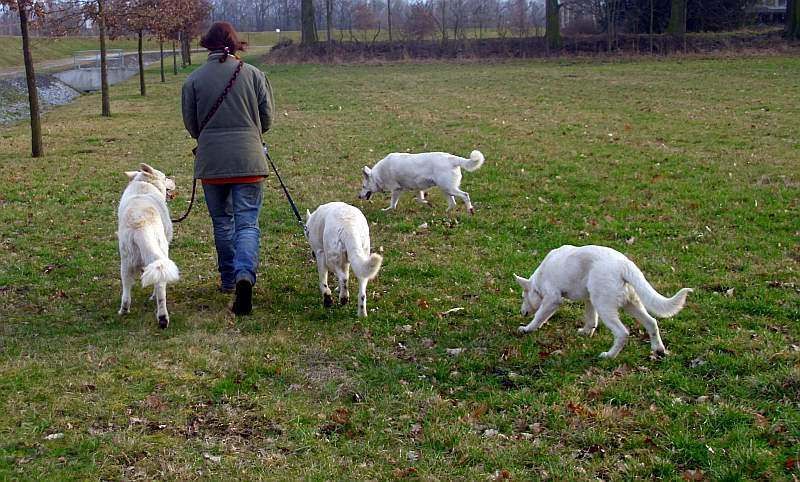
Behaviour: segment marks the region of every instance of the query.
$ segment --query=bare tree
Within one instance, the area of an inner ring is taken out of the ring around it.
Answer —
[[[553,50],[560,50],[562,45],[562,40],[560,32],[560,24],[559,11],[561,4],[556,0],[545,0],[545,7],[546,23],[545,38],[548,49]]]
[[[788,0],[787,4],[786,37],[792,40],[800,40],[800,0]]]
[[[41,122],[34,66],[30,48],[30,24],[43,17],[45,13],[44,3],[30,0],[0,0],[0,4],[8,7],[18,14],[26,76],[30,113],[31,141],[32,157],[39,157],[43,155],[43,147],[41,127]]]
[[[314,9],[314,5],[313,0],[301,0],[301,44],[307,44],[316,43],[318,39]]]

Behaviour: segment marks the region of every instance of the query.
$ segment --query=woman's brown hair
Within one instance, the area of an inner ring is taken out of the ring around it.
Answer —
[[[223,50],[228,54],[235,55],[237,51],[241,51],[246,50],[247,42],[239,40],[237,33],[231,24],[227,22],[214,22],[206,34],[201,38],[200,45],[209,50]],[[228,55],[224,55],[219,60],[221,63],[226,61]]]

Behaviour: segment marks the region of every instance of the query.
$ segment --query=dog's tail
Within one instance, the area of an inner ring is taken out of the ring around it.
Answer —
[[[170,283],[178,281],[179,277],[179,271],[175,263],[171,260],[167,258],[160,258],[146,266],[141,277],[142,286],[145,287],[159,283]]]
[[[352,266],[354,272],[359,279],[372,279],[377,275],[383,260],[382,256],[376,253],[370,254],[368,249],[364,250],[362,246],[354,236],[350,235],[344,235],[344,240],[346,247],[348,259]]]
[[[686,301],[687,295],[694,290],[690,288],[684,288],[680,290],[671,298],[667,298],[658,293],[645,278],[642,272],[634,263],[630,262],[627,269],[623,275],[623,279],[632,286],[647,310],[659,318],[668,318],[680,312],[684,306]]]
[[[459,161],[459,165],[469,172],[475,171],[479,169],[483,164],[485,160],[484,156],[481,152],[477,150],[473,150],[470,155],[470,158],[468,159],[455,156]]]

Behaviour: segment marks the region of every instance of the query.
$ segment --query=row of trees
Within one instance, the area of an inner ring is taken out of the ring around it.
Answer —
[[[244,31],[283,30],[301,30],[304,43],[322,40],[318,29],[328,30],[325,39],[338,35],[342,40],[347,34],[351,40],[363,40],[381,30],[392,40],[396,38],[416,39],[435,36],[442,40],[462,38],[474,30],[479,37],[488,29],[492,35],[502,37],[506,35],[527,36],[545,29],[552,48],[559,48],[562,27],[573,33],[604,33],[614,36],[618,33],[674,34],[681,35],[687,32],[734,30],[757,20],[751,8],[758,0],[214,0],[213,19],[229,21]],[[797,5],[800,0],[789,0],[787,19],[787,33],[797,39]]]
[[[101,93],[101,116],[111,116],[111,111],[106,56],[108,39],[123,35],[135,35],[138,40],[138,59],[141,96],[146,95],[144,68],[143,40],[145,36],[152,36],[158,39],[161,53],[161,81],[165,82],[164,65],[164,43],[171,40],[173,52],[173,72],[177,75],[176,42],[181,44],[182,64],[191,63],[190,50],[191,39],[197,36],[205,24],[212,6],[205,0],[0,0],[0,6],[17,15],[22,41],[22,48],[30,110],[32,156],[37,157],[43,155],[41,120],[34,64],[30,47],[31,29],[37,29],[50,36],[63,35],[86,30],[95,30],[99,38]]]

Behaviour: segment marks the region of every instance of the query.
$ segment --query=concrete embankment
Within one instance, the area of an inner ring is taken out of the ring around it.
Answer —
[[[72,69],[59,72],[37,74],[36,81],[41,111],[45,112],[57,106],[67,104],[80,95],[81,91],[99,90],[100,76],[96,69]],[[7,124],[29,118],[29,109],[27,87],[24,73],[0,78],[0,124]],[[125,54],[125,68],[117,69],[109,69],[109,81],[111,85],[127,79],[138,74],[138,59],[136,54]],[[150,64],[159,60],[159,53],[146,53],[144,57],[145,64]],[[171,64],[164,67],[171,69]]]

